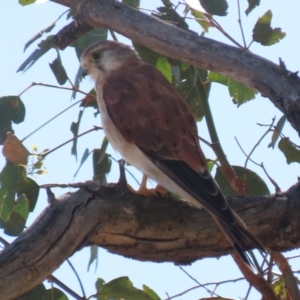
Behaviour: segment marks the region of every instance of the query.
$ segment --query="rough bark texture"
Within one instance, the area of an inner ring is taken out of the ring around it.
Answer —
[[[115,31],[163,55],[185,61],[200,68],[217,72],[225,75],[259,92],[270,99],[275,106],[285,114],[293,127],[300,133],[300,80],[297,75],[287,70],[282,66],[277,65],[247,50],[234,47],[200,36],[191,31],[184,30],[164,22],[152,16],[147,15],[137,10],[119,2],[111,0],[52,0],[52,1],[72,8],[78,11],[78,19],[60,31],[56,36],[54,40],[57,47],[62,49],[69,45],[78,36],[87,32],[90,28],[105,27]]]
[[[205,257],[217,257],[229,253],[232,249],[227,240],[206,211],[197,209],[182,201],[169,198],[151,197],[142,197],[131,193],[125,188],[119,185],[112,185],[102,186],[97,183],[90,182],[82,186],[77,192],[65,194],[48,206],[36,221],[10,245],[3,250],[0,256],[0,290],[1,300],[14,299],[29,291],[46,278],[71,255],[76,251],[87,245],[95,244],[105,248],[111,252],[144,261],[164,262],[168,261],[177,264],[186,264]],[[300,244],[300,228],[299,219],[300,207],[299,202],[300,184],[291,188],[287,193],[277,196],[264,196],[233,198],[229,199],[230,204],[239,214],[248,226],[249,230],[259,238],[266,248],[281,251],[285,251],[297,248]]]

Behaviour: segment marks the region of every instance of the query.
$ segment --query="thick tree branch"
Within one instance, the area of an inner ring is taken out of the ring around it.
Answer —
[[[55,2],[67,6],[78,11],[78,19],[60,31],[54,39],[56,46],[61,49],[65,48],[70,42],[70,36],[79,37],[73,32],[85,33],[88,28],[105,27],[115,31],[163,55],[185,61],[200,68],[217,72],[225,75],[259,92],[270,99],[276,107],[284,113],[294,128],[300,133],[300,79],[296,74],[286,70],[283,64],[279,66],[267,60],[244,49],[237,48],[200,36],[190,31],[183,30],[173,25],[168,24],[152,16],[147,15],[135,9],[116,1],[110,0],[51,0]]]
[[[158,262],[170,261],[176,264],[186,264],[205,257],[216,257],[229,253],[232,249],[227,240],[206,211],[197,209],[182,201],[169,198],[148,198],[132,194],[118,185],[101,186],[96,183],[89,183],[73,194],[68,192],[46,208],[36,221],[10,245],[6,247],[0,256],[0,290],[1,300],[14,299],[29,291],[46,278],[64,261],[76,251],[87,245],[94,244],[101,246],[114,253],[144,261],[148,260]],[[266,248],[278,251],[284,251],[296,248],[300,245],[300,226],[298,217],[300,212],[300,185],[298,184],[281,196],[266,196],[230,198],[230,204],[240,215],[247,225],[250,231],[259,238]]]

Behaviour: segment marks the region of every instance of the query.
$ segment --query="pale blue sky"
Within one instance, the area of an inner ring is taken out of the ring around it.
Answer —
[[[23,53],[24,44],[35,34],[50,23],[67,8],[51,3],[22,7],[15,1],[3,1],[0,13],[0,31],[2,66],[0,92],[0,96],[18,94],[33,82],[40,82],[57,85],[56,81],[48,65],[56,56],[55,51],[50,51],[39,60],[33,67],[23,74],[16,74],[16,70],[35,48],[36,43]],[[279,120],[282,115],[268,99],[259,96],[253,101],[238,108],[233,104],[225,87],[214,84],[211,92],[210,101],[220,139],[231,164],[244,165],[245,159],[234,139],[235,135],[248,153],[266,129],[256,125],[256,123],[269,124],[275,115]],[[166,299],[166,292],[171,296],[195,285],[179,268],[169,263],[165,264],[143,263],[113,255],[104,250],[100,250],[98,270],[86,272],[90,252],[86,249],[71,258],[82,279],[87,295],[94,294],[94,282],[98,276],[107,281],[120,276],[129,276],[136,288],[146,284],[157,292],[162,299]],[[250,50],[276,63],[280,56],[292,72],[300,69],[299,53],[300,39],[300,21],[299,17],[300,5],[299,0],[282,1],[281,0],[265,1],[247,17],[242,13],[246,41],[251,41],[252,28],[258,18],[271,8],[273,12],[272,27],[280,27],[288,34],[281,42],[271,47],[264,47],[254,43]],[[17,136],[21,139],[26,136],[41,124],[72,103],[69,92],[41,87],[35,87],[21,96],[27,108],[25,123],[14,127]],[[45,164],[49,173],[35,178],[39,184],[48,183],[64,183],[89,180],[92,176],[92,161],[87,161],[75,179],[72,178],[78,167],[74,158],[70,156],[70,144],[47,157]],[[272,150],[266,147],[270,141],[270,136],[261,143],[252,158],[259,163],[263,162],[270,175],[276,180],[283,191],[296,182],[300,172],[299,164],[286,165],[285,159],[279,150]],[[73,121],[77,121],[78,110],[76,106],[24,142],[26,148],[31,149],[32,144],[36,144],[39,150],[53,147],[72,137],[69,127]],[[202,283],[240,277],[240,274],[230,256],[219,259],[208,259],[199,261],[186,268],[196,279]],[[241,36],[237,20],[236,1],[228,1],[230,5],[228,18],[216,18],[226,31],[240,42]],[[92,149],[100,146],[103,137],[102,133],[96,132],[82,138],[79,142],[78,161],[86,148]],[[74,79],[79,63],[72,48],[61,52],[62,59],[70,78]],[[216,292],[223,296],[238,298],[246,294],[245,284],[236,283],[219,287]],[[64,265],[54,274],[80,294],[80,289],[68,265]],[[100,123],[99,118],[94,118],[93,111],[90,109],[85,111],[80,133]],[[197,299],[208,295],[202,288],[177,299],[186,300]],[[283,132],[299,145],[299,137],[287,124]],[[212,28],[207,36],[231,44],[228,40]],[[141,1],[141,8],[154,8],[160,6],[160,1]],[[265,180],[273,193],[274,189],[260,169],[250,164],[248,166]],[[47,205],[45,192],[41,191],[38,207],[39,212]],[[118,168],[113,162],[113,171],[109,178],[110,183],[118,180]],[[199,126],[200,135],[209,140],[204,121]],[[93,85],[92,80],[85,80],[82,89],[88,91]],[[203,146],[207,157],[215,159],[214,155],[207,147]],[[201,28],[191,21],[191,29],[201,33]],[[62,19],[52,33],[54,33],[67,22]],[[240,0],[243,12],[247,5],[247,0]],[[54,193],[58,196],[66,191],[56,189]],[[30,223],[36,218],[37,212],[30,217]],[[295,261],[294,268],[299,270],[299,262]],[[249,299],[257,299],[257,294],[253,293]],[[0,169],[4,163],[4,159],[0,157]],[[110,153],[116,158],[118,157],[111,148]],[[128,42],[123,38],[119,37],[121,42]],[[139,173],[135,172],[136,176],[140,177]]]

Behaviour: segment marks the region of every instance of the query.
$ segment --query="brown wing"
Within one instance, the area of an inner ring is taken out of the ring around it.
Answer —
[[[163,75],[153,67],[140,61],[134,65],[129,65],[121,71],[111,74],[106,80],[103,86],[103,98],[106,104],[107,110],[113,122],[126,140],[137,145],[145,155],[178,185],[192,196],[203,206],[220,220],[220,223],[225,225],[225,233],[230,236],[233,244],[245,261],[248,261],[244,254],[245,248],[245,240],[251,239],[258,248],[262,249],[261,244],[242,226],[237,226],[237,217],[233,212],[207,169],[205,158],[199,146],[197,128],[194,118],[185,102]]]
[[[117,72],[108,77],[103,87],[103,97],[115,124],[127,141],[134,143],[140,148],[148,151],[159,152],[160,156],[165,159],[169,159],[184,160],[192,167],[202,172],[206,167],[206,163],[204,157],[199,150],[196,123],[195,125],[194,117],[181,97],[160,72],[148,64],[140,63],[128,68],[124,67],[125,71]]]
[[[227,222],[234,223],[234,218],[228,210],[228,205],[207,169],[205,158],[199,146],[197,128],[194,118],[186,103],[162,74],[153,67],[145,63],[139,62],[109,76],[103,86],[103,97],[109,114],[115,125],[127,141],[135,144],[165,173],[180,186],[188,192],[212,213],[221,218],[227,217]]]

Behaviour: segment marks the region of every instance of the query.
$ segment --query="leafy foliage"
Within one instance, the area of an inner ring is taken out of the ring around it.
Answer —
[[[98,292],[98,298],[96,299],[103,300],[107,300],[114,299],[119,300],[123,299],[138,300],[158,300],[160,299],[155,292],[148,287],[144,285],[142,290],[135,288],[131,282],[128,277],[120,277],[106,283],[102,279],[98,279],[96,283],[96,287]]]
[[[241,182],[245,185],[247,192],[248,195],[258,195],[269,194],[270,192],[265,182],[254,172],[250,170],[243,167],[237,166],[231,166],[234,170],[236,175],[240,178]],[[215,179],[224,195],[229,196],[236,196],[235,192],[231,186],[228,180],[224,175],[219,166],[216,173],[215,178]]]
[[[78,140],[77,138],[79,131],[79,127],[82,117],[84,110],[80,110],[78,114],[78,118],[77,122],[72,122],[71,127],[70,129],[73,134],[74,138],[72,147],[71,152],[72,155],[76,155],[75,156],[77,159],[77,144]]]
[[[17,72],[23,71],[25,72],[26,71],[40,58],[51,49],[53,48],[53,40],[52,42],[53,36],[51,35],[46,38],[46,39],[42,41],[38,44],[38,48],[24,61],[18,69]]]
[[[18,235],[23,231],[28,215],[29,211],[33,211],[39,194],[39,187],[32,179],[26,176],[26,170],[24,166],[19,166],[7,160],[6,164],[0,174],[0,223],[6,234],[13,235]]]
[[[68,9],[67,11],[63,13],[53,22],[47,26],[43,29],[39,30],[39,32],[32,37],[25,45],[24,48],[24,53],[28,47],[34,42],[40,38],[44,33],[48,33],[52,31],[56,25],[57,21],[59,21],[62,17],[64,15],[68,12],[70,11]]]
[[[19,0],[19,4],[21,4],[23,6],[29,5],[35,2],[37,0]]]
[[[290,138],[282,138],[279,143],[278,146],[278,148],[282,151],[286,158],[287,163],[289,164],[293,162],[297,162],[300,163],[300,152],[299,147],[297,147],[288,139]]]
[[[9,132],[13,133],[14,131],[12,127],[12,122],[16,124],[18,124],[24,121],[25,115],[25,107],[20,97],[18,96],[5,96],[0,98],[0,144],[1,146],[6,139],[7,132]]]
[[[140,5],[140,0],[122,0],[122,2],[130,6],[135,7],[139,7]]]
[[[227,14],[228,4],[226,0],[199,0],[201,5],[206,12],[213,15],[224,16],[228,15]]]
[[[20,299],[21,300],[64,300],[68,300],[68,297],[60,290],[56,288],[54,288],[46,289],[44,285],[42,283],[35,288],[28,294]]]
[[[255,98],[256,93],[257,92],[253,90],[231,79],[226,76],[213,72],[209,72],[208,77],[208,79],[212,82],[217,82],[224,85],[228,86],[229,93],[235,103],[239,106]]]
[[[106,28],[98,28],[88,32],[79,38],[71,45],[75,47],[75,51],[78,58],[79,61],[81,56],[81,55],[86,48],[90,45],[96,42],[102,41],[107,39],[107,35],[108,31]]]
[[[287,119],[285,115],[283,115],[279,120],[275,127],[275,129],[272,136],[271,141],[268,146],[268,147],[272,147],[274,149],[275,146],[278,139]]]
[[[51,63],[49,65],[56,78],[57,82],[61,85],[64,85],[68,79],[68,77],[64,67],[63,68],[62,62],[58,51],[57,54],[57,58]]]
[[[94,172],[92,173],[94,174],[93,179],[100,182],[105,183],[107,182],[106,177],[109,172],[110,172],[112,163],[110,157],[110,155],[106,153],[107,149],[109,143],[107,138],[105,137],[102,142],[101,148],[99,149],[94,149],[93,154],[93,168]]]
[[[265,46],[269,46],[279,42],[280,40],[284,38],[286,34],[280,30],[282,29],[280,28],[274,28],[274,30],[271,26],[272,14],[271,10],[268,10],[263,16],[259,18],[253,30],[253,40]]]
[[[207,31],[208,33],[209,28],[214,26],[211,21],[207,18],[206,14],[200,11],[198,11],[193,9],[192,8],[191,13],[195,18],[196,20],[206,33]]]
[[[247,15],[257,6],[259,6],[260,2],[260,0],[248,0],[248,5],[249,3],[248,7],[245,12]]]
[[[189,27],[184,18],[178,14],[178,12],[171,7],[167,5],[164,7],[158,7],[157,9],[159,12],[159,14],[154,13],[153,15],[159,18],[159,19],[173,23],[180,28],[187,30]]]

